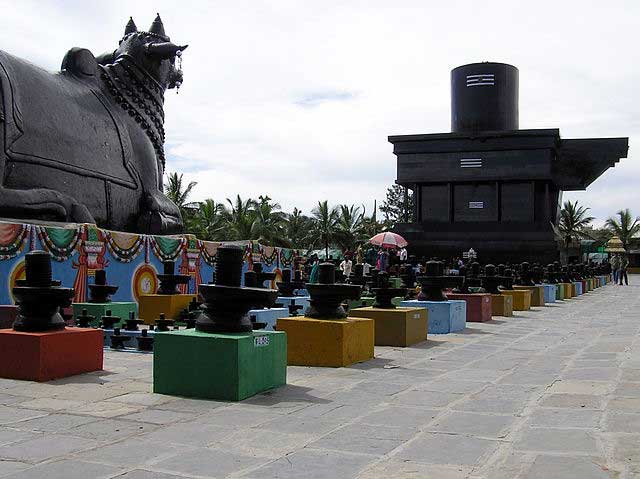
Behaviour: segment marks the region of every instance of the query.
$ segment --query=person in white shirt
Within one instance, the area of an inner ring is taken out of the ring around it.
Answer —
[[[347,257],[346,256],[342,262],[341,262],[339,267],[340,269],[343,273],[345,278],[349,277],[352,271],[352,261]]]
[[[407,260],[408,254],[406,248],[401,248],[398,255],[401,262],[405,262]]]

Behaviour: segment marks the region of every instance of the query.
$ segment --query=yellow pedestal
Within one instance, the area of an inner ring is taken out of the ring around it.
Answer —
[[[139,318],[143,320],[145,324],[154,324],[155,320],[158,319],[161,313],[165,314],[166,319],[177,319],[180,313],[183,309],[187,308],[192,299],[196,298],[196,295],[190,294],[166,295],[150,294],[152,295],[141,295],[139,302]]]
[[[287,333],[287,365],[331,367],[342,367],[359,362],[366,361],[374,357],[374,320],[349,317],[343,320],[322,320],[302,317],[277,318],[276,329]]]
[[[384,309],[369,307],[357,308],[349,311],[350,317],[367,318],[375,320],[375,345],[380,346],[396,346],[405,347],[427,340],[428,322],[428,313],[426,308],[405,308],[401,307],[393,309]]]
[[[571,283],[570,288],[571,298],[579,296],[577,294],[577,289],[575,284]]]
[[[540,306],[545,306],[544,295],[544,286],[526,286],[514,285],[513,288],[517,290],[527,290],[531,291],[531,306],[535,307]]]
[[[512,290],[503,290],[502,294],[508,295],[512,297],[513,309],[515,311],[526,311],[530,309],[531,305],[531,290],[518,290],[514,289]]]
[[[497,294],[492,294],[492,316],[502,316],[509,317],[513,315],[513,298],[511,295]]]
[[[564,299],[569,299],[575,296],[575,286],[571,283],[561,283],[564,287]]]

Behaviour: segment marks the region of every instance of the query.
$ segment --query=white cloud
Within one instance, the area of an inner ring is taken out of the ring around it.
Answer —
[[[184,56],[185,83],[177,96],[170,91],[166,98],[168,168],[197,181],[195,199],[269,194],[287,209],[297,206],[308,211],[322,198],[334,203],[365,203],[370,209],[374,199],[383,200],[386,187],[395,180],[395,159],[387,135],[449,131],[449,69],[468,62],[491,60],[512,63],[520,69],[520,127],[525,128],[557,127],[565,137],[631,136],[631,145],[640,132],[637,110],[639,70],[634,61],[637,41],[635,32],[640,6],[637,2],[553,1],[511,2],[337,1],[310,2],[249,0],[184,2],[154,1],[112,1],[12,2],[0,0],[3,15],[0,48],[50,69],[57,69],[66,50],[75,45],[89,48],[96,54],[115,48],[130,14],[142,30],[147,28],[159,10],[168,33],[177,42],[191,44]],[[631,148],[629,157],[597,181],[587,192],[564,194],[591,206],[593,215],[603,218],[626,206],[640,214],[640,193],[634,185],[640,171]]]

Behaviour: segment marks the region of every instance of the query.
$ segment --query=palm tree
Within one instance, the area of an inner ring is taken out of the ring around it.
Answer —
[[[338,206],[337,234],[336,239],[343,251],[352,250],[355,246],[357,240],[359,240],[362,233],[362,225],[363,215],[360,208],[353,205],[345,205],[347,204]]]
[[[333,243],[336,239],[338,231],[338,210],[336,207],[330,208],[327,200],[320,202],[312,211],[314,222],[312,228],[312,245],[322,245],[325,249],[325,258],[328,258],[329,245]]]
[[[164,190],[165,195],[181,209],[187,205],[187,200],[192,190],[197,184],[197,182],[190,182],[183,190],[183,174],[178,175],[178,174],[174,172],[168,174],[167,180],[167,184]]]
[[[256,229],[259,241],[275,246],[284,246],[284,226],[286,214],[280,211],[281,207],[279,203],[272,202],[270,197],[261,195],[258,202],[254,203],[255,218],[256,224]]]
[[[605,226],[622,241],[624,249],[627,250],[631,239],[640,232],[640,216],[634,219],[629,209],[625,209],[617,212],[619,218],[611,217],[606,220]]]
[[[227,198],[230,208],[225,211],[224,216],[228,235],[230,240],[248,240],[257,239],[258,233],[255,206],[256,203],[254,199],[242,200],[238,194],[234,202]]]
[[[199,203],[198,208],[195,213],[193,220],[193,229],[198,237],[205,240],[214,241],[225,240],[225,208],[223,204],[217,203],[212,199],[207,199]]]
[[[287,215],[284,226],[284,237],[286,240],[288,247],[295,248],[304,249],[308,247],[310,242],[310,231],[312,230],[313,220],[307,216],[303,215],[301,210],[294,208],[293,212]]]
[[[564,243],[566,256],[568,258],[570,245],[573,240],[588,237],[588,233],[584,230],[590,225],[594,218],[586,215],[590,208],[578,205],[578,201],[572,202],[566,200],[561,211],[560,220],[557,229]]]

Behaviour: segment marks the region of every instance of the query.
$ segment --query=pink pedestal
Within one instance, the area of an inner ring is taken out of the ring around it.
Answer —
[[[447,293],[446,295],[448,299],[455,300],[464,300],[468,304],[466,309],[467,313],[466,322],[486,322],[491,320],[492,314],[492,301],[491,294],[487,293],[471,294],[467,294]]]

